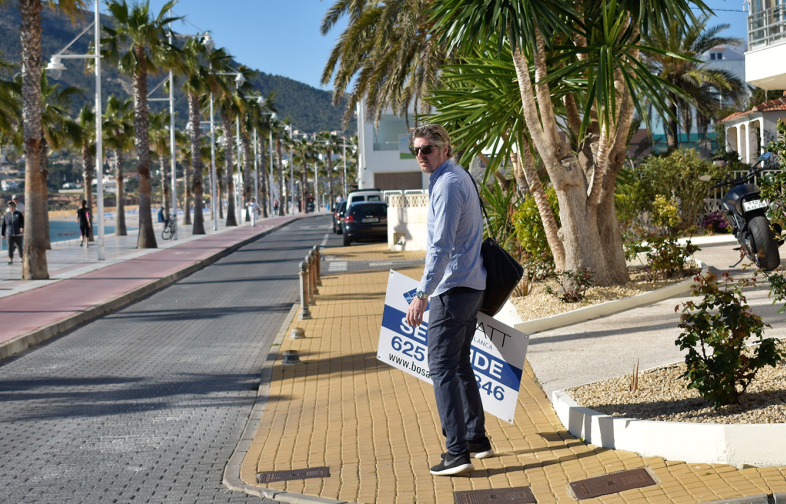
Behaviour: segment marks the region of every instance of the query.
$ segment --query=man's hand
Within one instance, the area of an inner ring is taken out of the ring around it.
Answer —
[[[428,305],[428,299],[420,299],[415,297],[410,304],[406,316],[406,320],[410,327],[416,327],[422,324],[423,320],[423,315]]]

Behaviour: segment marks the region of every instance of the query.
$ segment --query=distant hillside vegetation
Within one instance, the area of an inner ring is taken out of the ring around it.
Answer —
[[[331,91],[324,91],[282,76],[275,76],[259,71],[259,75],[250,80],[263,95],[277,89],[276,103],[281,119],[289,116],[298,130],[310,132],[341,129],[342,108],[333,108]],[[85,17],[73,23],[65,16],[45,7],[43,11],[43,66],[47,64],[51,55],[59,51],[78,35],[92,20],[93,12],[85,12]],[[18,11],[14,2],[8,2],[0,11],[0,58],[18,64],[21,51],[19,32],[20,20]],[[84,95],[73,100],[70,109],[78,111],[86,101],[92,103],[94,92],[94,76],[84,73],[84,60],[63,60],[68,69],[64,71],[59,82],[67,86],[74,86],[85,91]],[[116,68],[103,66],[102,90],[104,104],[111,93],[123,98],[130,97],[131,83],[130,79],[120,74]],[[176,87],[176,120],[179,127],[184,127],[187,117],[187,103],[181,91]],[[70,53],[85,54],[93,38],[92,28],[71,46]],[[165,76],[160,74],[149,76],[148,89],[153,89]],[[155,102],[150,104],[151,111],[157,111],[168,107],[167,102]],[[112,17],[102,15],[102,24],[112,25]],[[351,131],[357,130],[354,122],[349,125]],[[154,97],[165,97],[160,92]]]

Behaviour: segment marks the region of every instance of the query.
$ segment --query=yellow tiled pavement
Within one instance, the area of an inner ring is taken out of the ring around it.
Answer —
[[[522,486],[530,486],[538,503],[574,502],[568,491],[569,482],[636,467],[650,467],[660,484],[585,501],[589,504],[695,503],[765,493],[786,492],[786,467],[743,469],[722,465],[693,464],[640,456],[631,452],[599,448],[576,439],[564,429],[528,365],[522,383],[515,423],[511,425],[487,415],[487,429],[498,456],[474,462],[476,470],[468,475],[456,477],[432,477],[428,467],[437,463],[444,448],[432,387],[418,379],[375,360],[388,275],[387,271],[325,276],[309,321],[294,320],[291,326],[305,328],[306,340],[283,340],[273,371],[268,399],[260,425],[241,470],[241,479],[255,486],[256,472],[323,466],[330,466],[331,478],[270,483],[267,487],[292,492],[362,503],[454,503],[453,491]],[[352,259],[387,259],[376,245],[352,247]],[[293,367],[279,364],[282,350],[297,350],[304,362]],[[399,271],[419,279],[421,268]],[[347,249],[332,249],[326,253],[342,252]]]

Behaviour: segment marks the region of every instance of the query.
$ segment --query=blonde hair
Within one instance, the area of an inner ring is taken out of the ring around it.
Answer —
[[[448,146],[448,158],[453,158],[453,149],[451,143],[450,136],[446,129],[442,126],[437,124],[427,124],[415,128],[412,133],[411,138],[411,143],[416,138],[428,138],[430,142],[439,147]]]

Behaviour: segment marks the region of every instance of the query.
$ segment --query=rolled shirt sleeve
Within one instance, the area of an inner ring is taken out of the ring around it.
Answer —
[[[450,191],[446,186],[449,182],[449,177],[442,176],[436,183],[431,196],[434,221],[427,240],[427,251],[424,274],[418,289],[429,295],[433,293],[442,279],[449,261],[450,252],[454,247],[456,233],[461,213],[462,199],[457,191]]]

